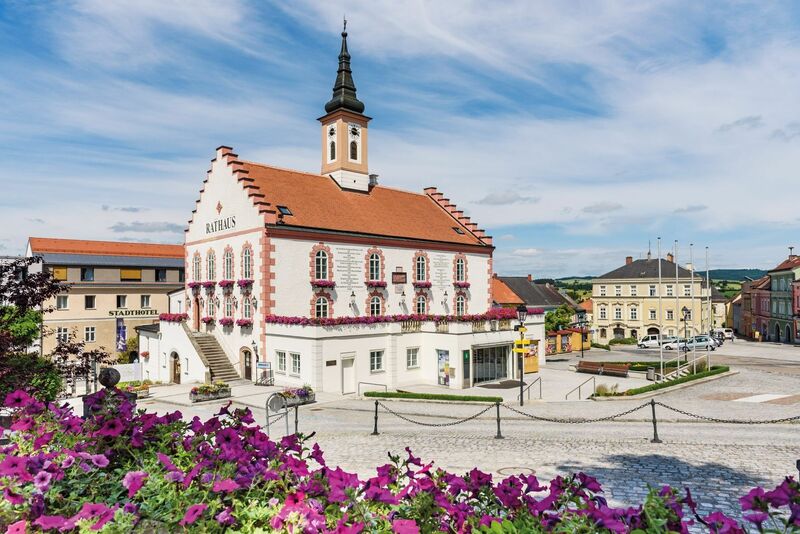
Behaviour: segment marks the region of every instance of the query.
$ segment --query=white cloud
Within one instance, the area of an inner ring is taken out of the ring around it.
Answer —
[[[535,248],[519,248],[513,250],[513,255],[523,257],[529,257],[536,256],[540,254],[540,250]]]

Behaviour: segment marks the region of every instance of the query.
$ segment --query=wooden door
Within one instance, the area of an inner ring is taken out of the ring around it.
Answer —
[[[181,384],[181,369],[180,358],[174,354],[172,358],[172,382],[176,384]]]
[[[252,380],[252,353],[248,350],[244,350],[243,353],[244,379],[248,380]]]

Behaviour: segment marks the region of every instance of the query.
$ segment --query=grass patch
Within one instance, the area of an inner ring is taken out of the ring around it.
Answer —
[[[675,379],[668,382],[656,383],[637,388],[630,389],[620,393],[605,393],[607,394],[598,393],[598,396],[630,396],[662,389],[676,385],[719,374],[727,372],[730,370],[728,366],[712,366],[711,370],[705,371]]]
[[[609,351],[611,350],[610,345],[598,343],[596,342],[592,342],[590,347],[602,349]]]
[[[430,400],[454,401],[459,402],[488,402],[492,403],[505,401],[502,397],[486,396],[453,395],[449,394],[418,393],[408,392],[394,392],[368,391],[364,393],[364,397],[377,398],[392,398],[407,399]]]

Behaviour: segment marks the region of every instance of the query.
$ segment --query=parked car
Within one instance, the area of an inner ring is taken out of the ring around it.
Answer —
[[[689,350],[695,349],[708,350],[712,351],[716,349],[718,345],[716,340],[710,336],[706,335],[700,335],[690,338],[686,344],[686,348]]]
[[[676,338],[664,344],[664,350],[672,350],[685,349],[687,344],[687,340],[683,338]]]
[[[732,329],[728,328],[716,328],[714,329],[714,333],[715,335],[720,334],[722,334],[723,338],[728,340],[732,340],[734,336],[734,332]]]

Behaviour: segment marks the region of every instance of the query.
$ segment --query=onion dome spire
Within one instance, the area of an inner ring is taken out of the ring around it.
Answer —
[[[342,109],[348,110],[357,113],[363,113],[365,107],[363,103],[358,100],[350,66],[350,61],[351,57],[347,48],[347,43],[346,20],[345,18],[343,30],[341,34],[342,38],[341,50],[339,56],[339,65],[336,80],[333,89],[333,95],[331,100],[324,106],[327,113]]]

